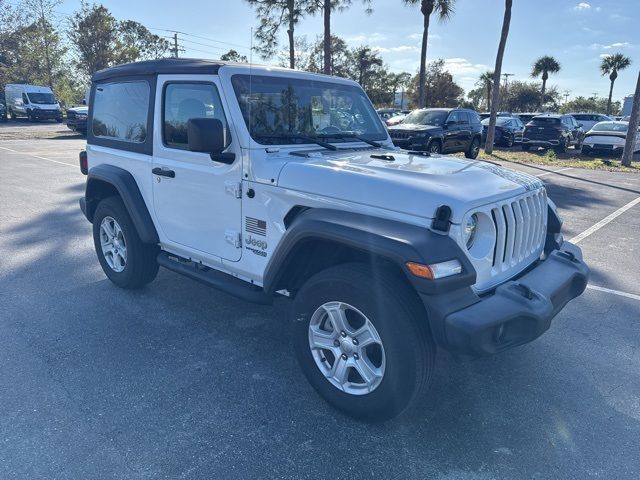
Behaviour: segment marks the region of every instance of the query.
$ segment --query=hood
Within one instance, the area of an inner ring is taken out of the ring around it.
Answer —
[[[77,107],[73,107],[68,109],[67,111],[71,111],[77,113],[83,113],[87,114],[88,112],[88,107],[86,106],[79,106]]]
[[[443,129],[438,126],[419,124],[411,124],[401,123],[396,125],[391,126],[387,129],[391,132],[396,131],[415,131],[426,132],[439,131]]]
[[[466,212],[475,207],[502,200],[542,187],[542,182],[535,177],[501,167],[491,163],[441,155],[431,156],[413,155],[397,150],[384,150],[372,149],[361,151],[307,151],[305,156],[288,155],[278,177],[278,186],[311,194],[388,210],[425,218],[432,218],[437,208],[442,205],[448,205],[452,210],[452,223],[459,223]],[[392,161],[374,157],[382,154],[394,156]]]

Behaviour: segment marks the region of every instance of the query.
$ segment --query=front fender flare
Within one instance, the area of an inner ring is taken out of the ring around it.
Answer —
[[[304,248],[304,243],[310,240],[331,241],[387,260],[400,268],[417,291],[428,294],[434,294],[455,290],[475,283],[476,273],[471,263],[454,240],[447,235],[435,233],[425,227],[405,223],[398,221],[349,212],[321,208],[307,210],[301,213],[293,220],[273,254],[266,268],[263,283],[265,291],[272,292],[278,288],[295,248]],[[426,264],[446,261],[456,259],[462,264],[462,273],[437,280],[427,280],[416,277],[410,273],[406,265],[408,261]]]

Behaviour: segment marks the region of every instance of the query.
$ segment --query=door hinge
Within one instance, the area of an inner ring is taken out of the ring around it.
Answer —
[[[236,248],[240,248],[241,246],[241,233],[233,230],[226,230],[225,233],[225,238],[226,242],[232,245]]]
[[[225,192],[233,196],[238,199],[242,197],[242,193],[241,184],[240,182],[232,181],[225,181]]]

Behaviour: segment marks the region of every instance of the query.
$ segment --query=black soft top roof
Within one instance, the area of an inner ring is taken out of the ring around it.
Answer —
[[[186,58],[168,58],[166,59],[143,61],[125,64],[101,70],[95,73],[92,77],[92,81],[100,81],[120,77],[165,74],[217,74],[221,66],[228,65],[248,65],[215,60],[192,59]]]

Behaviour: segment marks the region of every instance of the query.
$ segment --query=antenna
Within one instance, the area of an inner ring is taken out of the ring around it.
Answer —
[[[248,124],[249,138],[248,161],[249,165],[246,167],[251,169],[252,145],[253,140],[252,133],[252,86],[253,46],[253,27],[251,27],[250,32],[250,41],[249,64],[249,86],[248,109]],[[246,177],[248,172],[245,172],[245,179]]]

